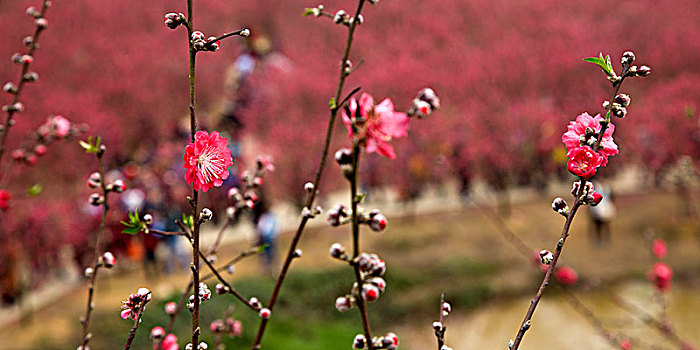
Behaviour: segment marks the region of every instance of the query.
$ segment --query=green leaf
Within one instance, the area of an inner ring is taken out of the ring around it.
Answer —
[[[303,15],[304,16],[313,15],[314,13],[314,8],[305,8]]]
[[[140,228],[136,228],[130,227],[123,230],[122,229],[122,233],[131,234],[136,234],[140,232],[141,231]]]
[[[27,194],[32,197],[37,195],[42,192],[43,187],[42,186],[41,184],[35,184],[27,189]]]
[[[332,97],[329,101],[329,105],[330,109],[335,109],[336,107],[336,102],[335,97]]]
[[[584,61],[594,64],[595,64],[601,67],[606,75],[610,76],[614,76],[615,74],[612,68],[612,66],[610,61],[609,54],[607,57],[603,57],[602,51],[599,56],[600,57],[592,57],[584,58]]]
[[[366,193],[358,193],[355,198],[355,202],[359,204],[360,203],[362,203],[365,199],[367,195]]]
[[[87,142],[81,140],[80,139],[79,144],[87,153],[91,148],[91,144]]]
[[[257,247],[257,253],[261,253],[270,246],[269,245],[268,243],[265,243]]]

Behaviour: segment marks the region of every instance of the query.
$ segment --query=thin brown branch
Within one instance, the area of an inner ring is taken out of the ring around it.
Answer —
[[[303,216],[290,245],[281,270],[266,307],[272,311],[275,305],[288,270],[294,258],[294,253],[299,242],[309,217]],[[307,209],[312,207],[317,193],[320,187],[320,183],[325,166],[332,137],[335,122],[339,106],[337,105],[330,109],[330,115],[326,133],[324,146],[317,170],[313,181],[314,189],[310,194],[306,203]],[[336,101],[340,100],[346,77],[344,63],[348,60],[355,30],[358,21],[354,21],[350,24],[345,48],[339,71],[339,79],[334,99]],[[253,350],[260,349],[262,340],[269,318],[261,320],[255,340],[252,346]],[[360,15],[365,0],[359,0],[355,16]]]
[[[139,305],[139,309],[137,313],[137,317],[135,318],[133,326],[130,331],[129,336],[127,340],[125,345],[124,350],[129,350],[134,339],[144,311],[146,305],[150,299],[148,296],[152,293],[150,292],[144,296]]]
[[[7,111],[7,116],[5,120],[3,129],[0,132],[0,165],[5,152],[5,145],[8,133],[10,128],[13,124],[13,117],[16,112],[13,108]],[[19,98],[27,80],[24,79],[25,74],[29,73],[29,67],[32,62],[23,62],[16,91],[10,105],[11,106],[19,102]],[[38,46],[38,40],[41,33],[46,27],[36,26],[27,55],[34,57],[34,53]],[[44,18],[46,11],[50,5],[51,1],[45,0],[42,3],[42,7],[39,13],[39,18]],[[2,178],[3,174],[0,174],[0,179]]]

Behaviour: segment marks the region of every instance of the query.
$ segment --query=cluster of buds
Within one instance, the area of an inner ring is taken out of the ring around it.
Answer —
[[[423,118],[427,117],[434,111],[440,108],[440,99],[431,88],[425,88],[420,90],[416,97],[412,101],[411,106],[407,114],[410,116],[418,116],[419,118]]]
[[[372,209],[368,214],[364,215],[364,214],[359,216],[360,222],[368,224],[372,231],[379,232],[383,232],[387,225],[387,220],[385,216],[377,209]]]
[[[623,69],[627,69],[627,76],[636,76],[643,77],[648,76],[651,72],[651,68],[645,65],[639,66],[630,65],[635,61],[635,56],[633,52],[629,51],[622,54],[621,62]]]
[[[191,36],[191,40],[190,41],[195,51],[209,51],[213,52],[218,50],[220,47],[220,41],[215,37],[211,37],[207,38],[203,32],[199,31],[194,31]]]
[[[225,320],[219,319],[212,321],[210,325],[210,328],[213,334],[216,335],[225,334],[232,338],[241,336],[242,332],[242,324],[241,322],[230,317],[227,317]]]
[[[24,104],[21,102],[14,102],[16,103],[5,105],[1,109],[5,112],[23,112],[24,110]]]
[[[612,105],[607,100],[603,102],[603,108],[607,110],[609,108],[612,115],[618,118],[624,118],[627,113],[627,108],[631,102],[631,98],[625,94],[618,94],[614,99]]]
[[[30,165],[35,165],[38,161],[39,153],[35,152],[28,152],[23,149],[16,149],[11,152],[11,156],[14,161],[27,163],[25,164]],[[43,155],[46,151],[46,146],[42,146],[39,152],[43,152]]]
[[[207,301],[211,298],[211,292],[208,287],[205,283],[200,283],[199,286],[199,299],[200,303]],[[190,295],[189,300],[187,304],[187,308],[192,312],[194,309],[194,305],[195,297],[194,295]]]
[[[241,189],[234,187],[228,190],[228,197],[232,204],[226,209],[226,213],[229,220],[234,220],[243,209],[253,209],[259,198],[257,190],[263,183],[264,176],[269,172],[273,172],[275,168],[270,158],[266,156],[258,156],[256,160],[256,168],[254,172],[246,171],[242,172],[240,177],[246,185],[246,190],[242,194]]]
[[[317,7],[313,8],[308,8],[307,10],[308,14],[310,14],[316,17],[320,17],[323,13],[324,7],[324,5],[320,4]]]
[[[558,197],[553,200],[552,205],[552,209],[556,212],[565,217],[566,217],[570,214],[570,210],[567,203],[566,202],[563,198],[559,197]]]
[[[584,186],[583,190],[581,194],[578,198],[583,204],[587,204],[592,206],[596,206],[603,200],[603,196],[599,192],[595,191],[594,186],[592,182],[586,182]],[[578,181],[573,183],[572,194],[575,196],[579,196],[580,184]]]
[[[350,215],[350,211],[345,205],[341,204],[337,204],[331,208],[328,212],[327,221],[332,226],[338,226],[347,223],[351,221]]]
[[[349,25],[349,21],[350,17],[346,11],[341,9],[336,12],[333,18],[334,23],[339,24],[345,25]]]
[[[182,24],[186,23],[188,21],[187,20],[184,14],[171,12],[172,13],[169,13],[165,14],[165,24],[167,27],[171,29],[175,29]]]
[[[649,281],[652,282],[656,290],[660,292],[665,292],[670,289],[673,275],[673,271],[667,264],[660,262],[656,262],[650,270],[648,271],[646,276]]]
[[[310,208],[304,207],[301,212],[302,217],[309,218],[313,218],[318,215],[321,215],[323,211],[321,206],[317,206],[312,210],[308,209]]]
[[[451,350],[451,348],[445,345],[444,346],[444,341],[445,337],[446,327],[443,322],[448,315],[451,311],[451,305],[443,300],[440,305],[440,320],[442,321],[437,321],[433,322],[432,326],[434,330],[435,335],[437,338],[439,343],[443,344],[439,350]],[[443,297],[444,300],[444,294]]]
[[[110,192],[121,193],[125,191],[127,187],[125,182],[121,179],[117,179],[111,183],[105,185],[105,190],[108,194]],[[93,172],[89,177],[87,182],[88,186],[93,189],[102,187],[102,175],[98,172]],[[89,196],[89,204],[96,206],[102,205],[105,201],[105,196],[97,193],[94,193]]]
[[[198,346],[197,345],[197,350],[207,350],[208,348],[208,344],[204,342],[200,342]],[[192,343],[188,343],[185,347],[185,350],[193,350],[193,346]]]
[[[144,305],[151,300],[151,291],[146,288],[139,288],[136,293],[132,294],[124,301],[121,307],[122,310],[120,314],[123,319],[129,319],[136,320],[142,304]]]
[[[14,53],[11,57],[12,62],[16,64],[23,65],[28,65],[32,63],[33,61],[33,56],[26,54]]]
[[[375,349],[383,349],[392,350],[397,349],[399,344],[399,340],[396,334],[392,332],[390,332],[382,336],[376,336],[372,338],[372,347]],[[358,334],[353,341],[352,349],[365,349],[369,345],[366,338],[363,334]]]

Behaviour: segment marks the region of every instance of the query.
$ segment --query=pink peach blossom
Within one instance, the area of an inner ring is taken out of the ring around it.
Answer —
[[[223,181],[229,177],[229,168],[233,163],[230,150],[226,147],[227,139],[221,136],[215,131],[209,134],[205,131],[198,131],[195,135],[195,141],[187,146],[184,155],[184,166],[187,170],[185,176],[188,185],[194,183],[194,189],[206,192],[213,187],[219,187],[223,185]]]
[[[10,193],[6,190],[0,190],[0,210],[5,211],[10,208],[9,201],[10,201],[12,197]]]
[[[665,292],[670,289],[673,272],[671,268],[667,265],[663,263],[658,262],[653,265],[652,269],[647,272],[647,279],[653,283],[655,288],[661,292]]]
[[[665,241],[661,239],[657,239],[653,241],[652,246],[652,251],[655,257],[659,259],[664,259],[667,254],[667,245]]]
[[[567,169],[574,175],[587,179],[595,175],[597,168],[602,165],[603,157],[592,151],[591,147],[583,146],[571,150],[568,163],[567,164]]]
[[[561,285],[568,286],[575,284],[578,280],[578,276],[576,272],[571,267],[564,266],[556,270],[554,274],[556,279]]]
[[[394,107],[392,101],[387,98],[375,106],[372,96],[364,92],[360,97],[359,102],[354,98],[350,100],[349,108],[343,110],[342,116],[349,133],[350,138],[356,137],[364,148],[367,153],[371,153],[376,152],[390,159],[395,159],[396,155],[393,147],[389,142],[394,138],[406,136],[409,125],[409,117],[404,113],[394,111]]]
[[[586,144],[587,138],[586,129],[590,128],[596,133],[600,131],[602,127],[600,123],[603,119],[599,114],[594,117],[585,112],[577,117],[575,121],[571,121],[567,127],[567,132],[562,135],[562,140],[568,150],[567,157],[571,158],[577,148],[587,146],[591,146]],[[604,133],[599,149],[597,153],[603,158],[601,166],[606,166],[608,161],[608,156],[613,156],[619,153],[618,146],[614,143],[612,135],[615,129],[614,125],[610,123]]]

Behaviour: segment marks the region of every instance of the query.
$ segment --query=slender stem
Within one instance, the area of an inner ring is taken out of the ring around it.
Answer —
[[[143,298],[139,305],[139,309],[137,313],[137,316],[134,321],[134,324],[130,331],[129,336],[127,340],[125,345],[124,350],[129,350],[134,339],[143,314],[145,308],[145,304],[149,301],[147,297],[143,297]],[[149,292],[147,296],[151,293]]]
[[[444,341],[444,336],[446,328],[444,325],[445,319],[445,317],[443,311],[443,307],[445,300],[445,295],[444,291],[441,295],[439,309],[439,322],[441,326],[441,329],[437,330],[435,330],[436,338],[437,338],[438,350],[442,350],[443,347],[445,342]]]
[[[615,305],[624,310],[630,315],[646,324],[659,330],[662,335],[668,339],[679,345],[688,344],[688,342],[683,339],[666,323],[652,315],[642,308],[634,304],[627,301],[608,288],[604,288],[604,290],[610,297],[610,298]]]
[[[152,233],[165,236],[176,236],[183,235],[183,233],[181,232],[168,232],[149,228],[148,231],[148,233]]]
[[[193,282],[191,278],[187,285],[184,289],[175,311],[170,317],[170,320],[166,329],[166,334],[170,332],[174,324],[174,321],[177,317],[184,306],[187,299],[187,296],[192,288]],[[241,260],[250,256],[260,253],[260,249],[257,247],[241,252],[239,255],[229,261],[221,267],[215,270],[215,271],[219,273],[225,270],[230,266],[235,264]],[[215,275],[213,272],[209,274],[201,277],[199,281],[205,281],[210,279],[213,277],[217,277],[220,281],[224,278],[219,274]],[[229,285],[230,290],[234,289]],[[245,303],[250,306],[247,301]]]
[[[294,258],[294,252],[300,240],[306,224],[310,218],[303,216],[290,245],[281,270],[279,274],[267,305],[267,309],[273,310],[288,270]],[[326,133],[324,146],[317,170],[313,182],[315,188],[308,197],[306,204],[307,209],[312,207],[319,187],[328,154],[336,117],[340,107],[341,106],[337,105],[330,110],[330,115]],[[357,21],[350,24],[343,57],[341,61],[338,84],[334,100],[339,102],[346,77],[344,62],[348,60]],[[262,340],[269,318],[261,320],[255,340],[251,349],[260,349]],[[356,12],[356,16],[360,14],[365,0],[359,0]]]
[[[359,233],[358,202],[358,198],[357,188],[359,168],[360,148],[358,139],[353,142],[353,154],[352,175],[350,178],[351,200],[351,206],[352,212],[351,216],[352,222],[353,252],[353,262],[357,258],[360,252],[359,245],[360,238]],[[358,264],[352,264],[358,287],[358,294],[356,299],[357,307],[360,313],[364,334],[367,340],[368,350],[373,350],[373,345],[368,316],[367,305],[362,295],[363,277]]]
[[[215,38],[215,39],[209,40],[204,44],[207,45],[208,45],[213,43],[227,38],[232,36],[239,35],[245,30],[245,28],[236,31],[223,34],[220,36]]]
[[[528,310],[515,338],[513,343],[512,350],[518,349],[519,346],[525,333],[530,327],[531,323],[531,319],[538,304],[546,288],[553,273],[567,237],[569,236],[569,230],[574,217],[578,209],[582,204],[579,198],[583,193],[586,181],[582,179],[580,183],[579,191],[576,196],[576,200],[570,212],[565,221],[561,236],[554,253],[552,262],[550,264],[546,272],[543,280],[535,296],[531,302]]]
[[[192,195],[190,203],[192,208],[192,213],[194,220],[194,226],[192,238],[192,265],[190,266],[193,276],[192,281],[195,289],[194,296],[192,316],[192,343],[195,348],[199,342],[200,329],[199,324],[200,298],[197,290],[200,282],[199,275],[199,270],[200,264],[199,260],[200,226],[198,203],[198,193],[193,183],[192,190]],[[189,55],[189,73],[190,95],[190,103],[189,107],[190,115],[190,126],[191,142],[195,142],[195,136],[197,128],[197,124],[195,110],[196,103],[195,64],[197,51],[194,48],[190,39],[194,29],[193,6],[193,0],[187,0],[187,36]]]
[[[13,109],[7,110],[7,116],[5,120],[3,129],[0,132],[0,164],[2,164],[2,159],[5,152],[5,146],[7,135],[11,126],[13,125],[13,117],[16,111]],[[32,63],[23,63],[19,79],[17,86],[17,90],[10,105],[13,105],[19,101],[20,95],[27,81],[23,78],[29,71],[29,65]],[[32,42],[29,46],[28,55],[33,57],[35,51],[38,46],[38,41],[40,34],[45,28],[37,26],[32,37]],[[50,1],[42,1],[42,7],[40,11],[40,18],[43,18],[50,4]],[[3,174],[0,174],[0,179],[2,178]]]
[[[109,208],[108,199],[108,192],[106,188],[106,183],[104,175],[104,169],[102,157],[103,153],[98,151],[97,156],[99,168],[100,180],[100,186],[104,197],[102,216],[100,225],[95,242],[95,247],[94,251],[95,257],[94,263],[92,268],[93,272],[89,279],[88,296],[85,314],[81,321],[83,327],[82,334],[82,348],[85,350],[90,339],[88,331],[91,317],[91,313],[94,307],[93,302],[93,298],[97,275],[100,267],[101,267],[100,259],[101,237],[106,225],[106,219]]]
[[[571,306],[585,318],[607,342],[613,347],[618,348],[621,340],[612,335],[604,326],[602,321],[587,307],[583,304],[573,292],[563,285],[560,289],[568,296],[567,300]]]

